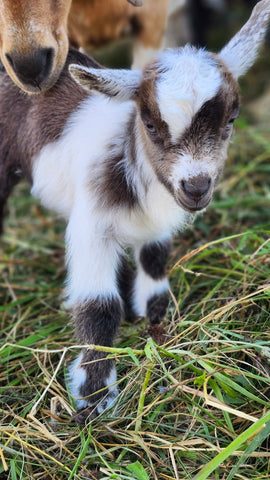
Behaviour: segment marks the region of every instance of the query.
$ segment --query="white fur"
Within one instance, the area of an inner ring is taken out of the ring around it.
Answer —
[[[267,26],[269,22],[270,12],[270,0],[262,0],[255,6],[249,19],[242,28],[220,52],[220,56],[236,79],[245,73],[253,64],[258,53],[258,50],[265,36]]]
[[[158,78],[157,85],[157,97],[162,119],[168,124],[173,143],[178,141],[180,136],[191,123],[194,116],[205,102],[215,96],[221,85],[221,76],[215,62],[205,50],[197,50],[189,46],[183,48],[167,50],[161,55],[159,63],[161,67],[167,70]]]
[[[70,392],[72,396],[75,401],[78,408],[83,408],[88,406],[88,402],[87,399],[82,399],[79,392],[81,387],[86,381],[86,371],[80,366],[82,359],[82,353],[80,353],[78,357],[73,361],[69,368],[68,375],[68,383]]]
[[[99,225],[96,225],[91,217],[91,212],[87,208],[87,204],[77,204],[73,211],[67,229],[66,237],[67,251],[68,277],[67,282],[68,304],[72,305],[86,301],[91,298],[96,298],[100,296],[108,298],[119,297],[116,280],[116,275],[118,264],[118,254],[119,248],[117,244],[110,239],[105,239],[106,231],[102,226],[99,232]]]
[[[94,174],[100,166],[100,160],[104,154],[104,147],[108,144],[109,140],[117,138],[124,127],[133,108],[133,104],[129,102],[120,103],[98,94],[84,101],[78,109],[71,115],[59,140],[45,146],[34,160],[33,175],[33,185],[31,193],[36,197],[40,199],[43,205],[54,210],[65,218],[69,218],[74,201],[76,191],[86,187],[83,183],[89,178],[90,167]],[[117,117],[119,122],[114,122]]]
[[[68,375],[68,384],[70,393],[72,397],[76,403],[78,409],[85,408],[93,404],[87,399],[81,398],[80,393],[80,388],[85,384],[86,380],[86,372],[84,368],[80,366],[82,361],[83,354],[81,352],[78,357],[72,362],[69,368]],[[108,387],[108,392],[106,396],[101,400],[97,406],[98,413],[102,413],[106,409],[111,407],[115,402],[117,398],[118,394],[118,388],[116,384],[117,380],[117,376],[115,366],[111,370],[109,377],[105,381],[105,387]]]
[[[112,407],[115,403],[118,396],[119,392],[117,385],[116,386],[117,378],[116,369],[112,367],[109,377],[105,380],[105,384],[108,388],[108,392],[106,396],[101,400],[97,406],[98,413],[100,413],[100,414],[107,409]]]
[[[129,213],[125,211],[123,215],[116,216],[116,226],[119,237],[128,246],[134,247],[138,242],[152,242],[157,241],[168,235],[168,232],[174,233],[178,230],[183,229],[190,221],[190,216],[177,204],[172,196],[162,184],[153,184],[150,188],[148,193],[143,200],[144,200],[143,208]]]
[[[194,159],[190,154],[187,154],[179,156],[179,160],[174,166],[171,173],[170,180],[174,186],[175,190],[179,187],[179,183],[183,180],[186,181],[194,177],[201,175],[207,176],[210,178],[215,178],[216,168],[215,162],[211,156],[208,160],[207,155],[203,160],[199,159]]]
[[[169,283],[167,277],[160,280],[155,280],[145,273],[145,272],[141,266],[138,266],[137,272],[137,276],[135,281],[133,299],[133,306],[136,312],[140,316],[146,316],[147,310],[147,303],[150,298],[157,294],[161,294],[167,292],[169,288]]]
[[[70,73],[77,77],[79,71],[83,72],[84,71],[88,73],[88,76],[92,71],[93,77],[93,84],[89,76],[87,82],[84,82],[83,76],[78,82],[85,86],[85,88],[93,90],[95,89],[95,85],[99,84],[99,87],[103,82],[104,88],[104,93],[110,90],[112,96],[118,96],[122,101],[127,100],[136,92],[138,84],[140,83],[142,78],[142,74],[141,70],[130,70],[128,77],[126,74],[126,70],[122,69],[114,70],[112,75],[110,69],[104,69],[98,70],[94,68],[89,68],[81,66],[74,65],[70,64],[69,69]]]
[[[169,17],[172,15],[179,9],[179,10],[184,8],[186,5],[186,0],[169,0],[169,8],[168,15]]]

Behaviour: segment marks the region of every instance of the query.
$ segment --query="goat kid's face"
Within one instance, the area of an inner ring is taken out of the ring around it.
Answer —
[[[168,51],[163,54],[158,62],[145,70],[137,101],[141,119],[141,132],[147,153],[157,177],[171,193],[178,204],[189,212],[199,211],[205,208],[211,201],[214,189],[222,171],[227,154],[227,150],[232,131],[233,122],[238,115],[239,109],[239,102],[236,82],[226,68],[211,56],[202,50],[195,50],[190,47],[186,47],[177,51]]]
[[[190,212],[200,211],[210,203],[214,189],[223,168],[232,131],[232,125],[239,112],[239,101],[237,85],[237,77],[244,74],[254,62],[266,31],[270,14],[270,0],[262,0],[255,7],[249,20],[244,26],[221,51],[218,56],[189,46],[164,51],[155,62],[147,66],[143,72],[135,71],[94,70],[72,65],[69,70],[77,82],[87,89],[93,89],[122,101],[135,100],[140,117],[140,135],[154,171],[159,179],[171,193],[180,206]]]

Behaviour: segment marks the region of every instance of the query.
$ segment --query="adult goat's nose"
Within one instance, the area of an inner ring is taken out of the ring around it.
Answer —
[[[199,177],[194,177],[188,180],[182,180],[181,183],[181,187],[186,196],[197,203],[198,202],[204,197],[205,197],[209,190],[211,185],[211,180],[209,177],[203,176],[197,176]]]
[[[5,54],[6,58],[14,72],[20,81],[24,84],[29,84],[35,86],[41,85],[43,81],[47,78],[51,71],[52,67],[54,51],[52,48],[40,48],[32,51],[30,55],[22,55],[17,52],[11,52]]]

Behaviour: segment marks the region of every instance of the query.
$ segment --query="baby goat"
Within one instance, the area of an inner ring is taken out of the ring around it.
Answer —
[[[236,79],[253,64],[266,30],[270,11],[270,0],[263,0],[257,4],[248,22],[217,55],[189,46],[165,51],[142,71],[98,69],[87,57],[71,50],[66,65],[57,84],[43,96],[25,96],[3,72],[0,77],[0,206],[1,216],[7,196],[21,174],[25,175],[32,181],[32,193],[47,207],[53,209],[67,219],[66,241],[67,283],[68,302],[73,312],[78,340],[84,344],[112,345],[124,311],[148,317],[151,325],[159,324],[165,313],[169,296],[169,284],[165,274],[165,266],[169,254],[172,235],[186,226],[199,212],[208,206],[223,168],[231,136],[233,123],[239,112],[239,99]],[[88,349],[80,354],[70,369],[70,389],[80,409],[98,402],[97,411],[101,412],[112,403],[117,395],[116,374],[113,359],[104,359],[106,354]],[[137,267],[137,274],[133,282],[125,257],[125,248],[132,249]],[[68,75],[68,69],[76,82]]]

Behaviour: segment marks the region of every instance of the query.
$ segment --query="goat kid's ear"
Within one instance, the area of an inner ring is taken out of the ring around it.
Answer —
[[[265,37],[270,17],[270,0],[261,0],[255,6],[249,19],[242,28],[221,51],[219,55],[236,79],[245,73],[253,64],[257,56],[259,48]]]
[[[142,79],[142,73],[140,70],[114,69],[99,69],[84,67],[79,65],[71,64],[69,68],[70,73],[77,83],[84,87],[87,90],[95,90],[108,96],[119,98],[119,100],[128,100],[136,98]]]

